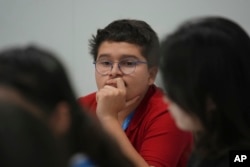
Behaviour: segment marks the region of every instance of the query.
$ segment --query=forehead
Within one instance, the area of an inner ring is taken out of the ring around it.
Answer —
[[[125,42],[118,42],[108,41],[104,41],[100,46],[98,51],[97,58],[108,58],[116,60],[128,57],[133,57],[139,59],[145,59],[142,55],[141,51],[141,47],[137,45]]]

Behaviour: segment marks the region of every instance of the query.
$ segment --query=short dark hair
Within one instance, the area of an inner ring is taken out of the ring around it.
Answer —
[[[93,57],[95,61],[96,60],[98,52],[98,50],[102,42],[106,41],[125,42],[126,42],[137,45],[141,48],[141,52],[148,62],[150,67],[154,66],[158,66],[159,56],[159,41],[158,37],[156,33],[146,22],[141,20],[127,19],[123,19],[119,20],[116,20],[112,22],[103,29],[98,29],[97,32],[96,36],[92,34],[92,38],[89,41],[90,53]]]
[[[238,146],[247,144],[250,149],[250,135],[249,131],[250,127],[250,105],[249,101],[250,87],[250,39],[247,33],[236,23],[228,19],[220,17],[211,16],[197,19],[192,19],[184,23],[174,32],[166,37],[161,44],[161,51],[162,57],[160,67],[164,87],[167,93],[169,98],[189,113],[194,114],[200,119],[205,129],[205,133],[202,136],[200,142],[196,145],[197,150],[205,150],[207,154],[214,155],[218,154],[224,150],[232,148],[234,145]],[[214,102],[216,107],[213,111],[208,111],[207,106],[207,102],[208,98]]]

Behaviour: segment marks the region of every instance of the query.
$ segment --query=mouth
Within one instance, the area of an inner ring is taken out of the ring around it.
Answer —
[[[105,83],[105,85],[111,86],[117,88],[117,84],[115,83]],[[124,83],[125,87],[127,87],[127,83],[125,81]]]
[[[112,83],[113,84],[104,84],[110,86],[117,88],[117,85]]]

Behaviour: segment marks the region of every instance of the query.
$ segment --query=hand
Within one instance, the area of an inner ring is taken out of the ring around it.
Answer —
[[[109,84],[107,85],[106,85],[101,89],[97,92],[96,96],[97,104],[97,116],[100,117],[107,117],[105,116],[116,118],[117,120],[118,112],[124,108],[126,101],[126,90],[124,82],[121,78],[115,78],[117,79],[113,79],[107,82]],[[116,87],[112,86],[109,85],[116,85]]]
[[[97,115],[99,118],[110,117],[117,119],[118,119],[118,113],[126,107],[128,107],[135,103],[139,98],[139,96],[136,97],[128,101],[126,101],[126,89],[124,81],[120,78],[114,78],[116,79],[109,80],[105,86],[97,92],[96,96],[97,104]]]

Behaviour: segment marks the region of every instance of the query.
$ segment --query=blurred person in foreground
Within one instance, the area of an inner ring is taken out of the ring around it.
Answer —
[[[0,51],[0,84],[13,88],[17,91],[32,104],[41,110],[40,114],[44,115],[46,122],[55,136],[61,152],[71,167],[72,166],[79,165],[77,161],[81,161],[81,165],[85,167],[92,166],[106,167],[117,166],[131,167],[133,164],[130,159],[125,156],[113,138],[109,136],[101,126],[77,103],[75,94],[67,75],[65,68],[54,53],[36,46],[18,47],[13,47]],[[87,162],[82,162],[85,158]],[[81,157],[80,159],[75,157]]]
[[[229,167],[229,154],[230,150],[241,150],[250,149],[250,105],[249,101],[250,87],[250,39],[248,34],[235,22],[229,19],[221,17],[211,16],[191,19],[182,24],[179,28],[169,35],[162,41],[161,48],[162,57],[160,67],[163,82],[166,92],[166,100],[169,105],[169,109],[179,128],[188,131],[194,132],[196,136],[195,141],[195,147],[191,158],[188,167]]]

